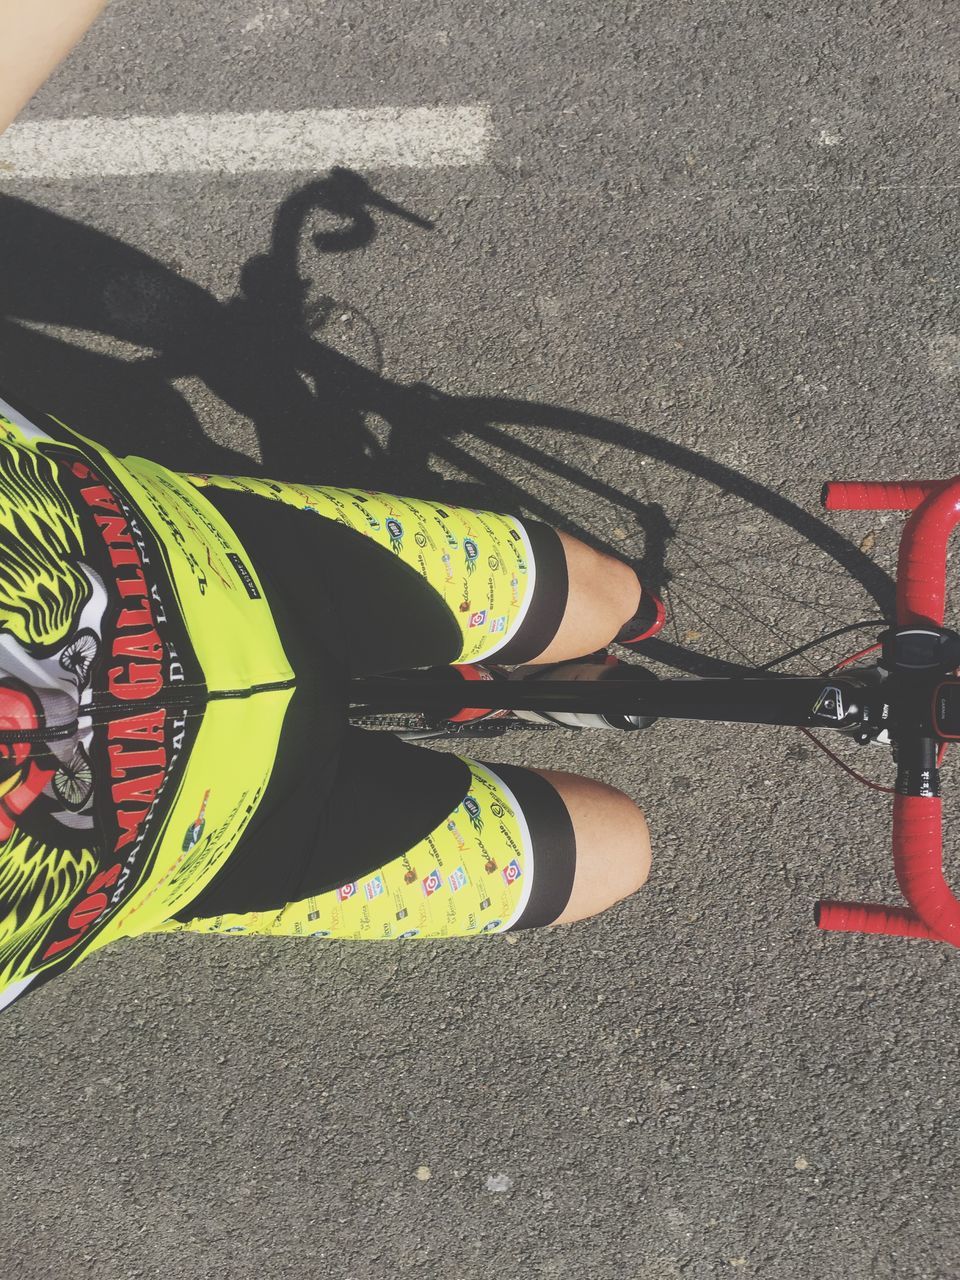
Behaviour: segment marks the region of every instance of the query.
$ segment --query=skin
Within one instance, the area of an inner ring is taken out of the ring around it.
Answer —
[[[554,770],[536,770],[558,791],[570,815],[576,840],[577,863],[571,897],[555,925],[565,924],[597,914],[640,889],[649,875],[651,863],[650,835],[643,813],[626,794],[597,780]],[[543,663],[563,661],[586,655],[606,646],[638,608],[642,589],[635,573],[628,565],[594,550],[561,531],[569,582],[568,604],[556,637],[534,662]]]
[[[0,133],[7,127],[34,93],[75,45],[106,5],[107,0],[0,0]]]

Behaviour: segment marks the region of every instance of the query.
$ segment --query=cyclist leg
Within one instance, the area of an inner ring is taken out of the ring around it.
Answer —
[[[418,840],[397,849],[390,822],[411,799],[394,771],[382,766],[392,758],[427,771],[444,759],[439,753],[408,747],[388,736],[358,733],[342,773],[348,789],[335,793],[325,819],[324,844],[337,855],[315,860],[295,898],[278,909],[246,910],[242,896],[203,897],[164,926],[164,931],[318,937],[375,941],[480,935],[567,923],[601,911],[639,887],[645,874],[646,829],[629,799],[602,785],[578,777],[464,760],[466,795]],[[582,838],[592,839],[597,822],[608,821],[611,802],[625,820],[603,862],[597,865]],[[355,860],[358,846],[370,853],[378,843],[393,850],[366,866]],[[365,752],[362,737],[381,739],[373,753]]]
[[[361,534],[367,546],[361,551],[361,573],[375,585],[364,600],[356,595],[350,647],[354,674],[491,658],[508,664],[556,662],[589,654],[606,645],[636,612],[642,591],[635,571],[626,563],[591,548],[573,536],[540,523],[487,512],[362,490],[274,482],[252,478],[197,475],[190,477],[230,520],[250,506],[250,496],[271,499],[321,516],[333,541],[328,570],[336,575],[339,560],[347,563],[333,587],[340,596],[349,592],[358,552],[350,548],[349,532]],[[378,571],[377,547],[419,575],[434,591],[419,593],[415,608],[426,615],[427,627],[416,628],[408,646],[399,630],[417,620],[409,608],[405,618],[390,617],[400,578]],[[384,666],[375,666],[367,652],[370,635],[378,630],[390,633],[391,650],[401,648]],[[430,598],[441,598],[450,616],[443,627]],[[459,624],[460,641],[451,640],[450,620]],[[412,660],[405,656],[411,648],[420,650]],[[433,644],[427,640],[427,628],[433,632]]]
[[[536,770],[559,795],[570,817],[574,833],[576,856],[575,874],[569,898],[561,914],[552,922],[557,925],[569,923],[598,914],[641,889],[650,874],[652,854],[649,829],[642,811],[630,797],[613,787],[594,779],[570,773],[550,770]]]
[[[608,645],[627,621],[636,614],[641,595],[641,587],[635,571],[625,563],[591,548],[571,535],[558,530],[557,534],[563,549],[568,582],[567,603],[557,632],[545,649],[528,661],[538,663],[559,662],[589,654]]]
[[[212,483],[207,493],[239,532],[265,581],[282,566],[292,571],[288,582],[278,581],[287,603],[302,597],[314,570],[335,603],[333,614],[345,626],[347,665],[356,674],[496,656],[498,661],[527,662],[574,656],[609,640],[635,607],[639,591],[633,571],[544,526],[522,525],[511,518],[358,491],[203,477]],[[304,901],[378,875],[437,830],[460,826],[453,815],[469,798],[469,762],[399,743],[389,735],[352,730],[345,765],[323,818]],[[552,909],[531,919],[534,924],[561,923],[595,913],[639,888],[650,869],[649,837],[642,814],[629,798],[605,784],[552,771],[516,770],[520,817],[537,849],[524,855],[539,866],[539,889],[553,885]],[[244,914],[244,881],[227,866],[195,905],[194,919],[228,919]],[[263,497],[322,516],[315,524],[296,511],[297,528],[257,555],[257,534],[266,524]],[[249,900],[259,927],[233,922],[238,931],[263,932],[266,911],[286,910],[279,931],[308,932],[295,904]],[[391,814],[388,839],[379,835],[370,814]],[[510,846],[505,835],[491,858],[502,872]],[[527,816],[529,791],[554,796],[552,805],[535,803]],[[557,836],[557,803],[569,833],[569,841]],[[331,850],[345,851],[345,862],[331,866]],[[549,853],[567,844],[573,850],[568,858]],[[377,879],[364,881],[363,891],[377,894]],[[461,923],[444,926],[448,932],[472,932]],[[310,546],[312,528],[320,540]]]

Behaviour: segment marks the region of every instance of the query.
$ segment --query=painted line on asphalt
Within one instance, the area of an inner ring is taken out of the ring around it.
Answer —
[[[372,169],[406,167],[418,168],[475,165],[485,161],[492,134],[488,105],[322,110],[124,118],[94,117],[29,122],[12,125],[0,139],[0,180],[24,177],[66,179],[100,176],[202,173],[229,175],[260,171],[318,171],[337,165]]]

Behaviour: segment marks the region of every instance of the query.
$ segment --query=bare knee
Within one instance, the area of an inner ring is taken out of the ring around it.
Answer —
[[[640,599],[641,589],[636,573],[628,564],[593,549],[572,536],[558,531],[565,555],[568,583],[567,606],[556,637],[535,661],[559,661],[588,653],[607,644],[635,613]]]
[[[568,534],[559,532],[566,559],[571,594],[578,594],[610,618],[608,623],[613,633],[636,612],[640,595],[640,585],[635,571],[625,562],[590,547]]]
[[[651,866],[651,844],[649,830],[643,813],[626,794],[599,781],[557,771],[540,771],[559,793],[571,818],[576,844],[576,864],[573,887],[566,907],[554,923],[563,924],[595,915],[638,891],[648,879]]]
[[[652,866],[652,849],[650,831],[644,814],[638,806],[629,801],[633,806],[633,816],[636,828],[633,840],[633,847],[635,860],[636,882],[628,892],[632,893],[640,890],[648,880]]]
[[[620,628],[636,614],[641,596],[641,587],[636,571],[623,561],[604,555],[603,574],[609,585],[612,637],[616,635]]]

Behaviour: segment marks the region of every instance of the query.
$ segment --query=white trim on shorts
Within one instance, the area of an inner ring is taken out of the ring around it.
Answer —
[[[493,933],[503,932],[511,928],[522,916],[532,893],[535,871],[532,840],[524,813],[515,796],[500,774],[490,767],[471,760],[471,766],[483,772],[494,780],[505,795],[515,815],[523,842],[525,865],[523,871],[523,882],[519,902],[510,917],[504,921],[499,928],[491,931]]]
[[[537,572],[535,559],[529,536],[521,521],[512,517],[507,517],[521,533],[523,546],[527,553],[526,559],[529,567],[528,576],[528,588],[518,614],[505,634],[492,648],[486,650],[475,661],[484,662],[503,648],[517,633],[528,612],[536,585]]]

